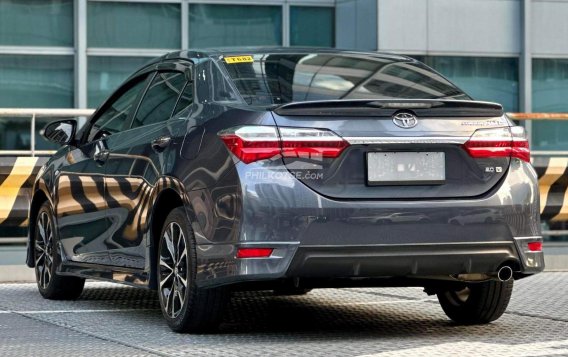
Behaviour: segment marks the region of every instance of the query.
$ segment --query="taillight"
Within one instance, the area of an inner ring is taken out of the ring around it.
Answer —
[[[530,153],[528,141],[523,127],[515,126],[515,127],[480,129],[476,130],[470,138],[464,145],[464,147],[471,157],[478,158],[507,157],[514,157],[530,163]]]
[[[259,126],[243,126],[222,131],[218,134],[230,151],[238,157],[242,161],[247,164],[256,161],[270,158],[280,153],[280,144],[277,132],[275,127]]]
[[[349,144],[334,133],[328,130],[297,128],[280,128],[280,132],[282,148],[282,155],[285,157],[315,157],[334,158],[338,157],[341,153]]]
[[[350,146],[345,140],[328,130],[305,128],[279,128],[266,126],[243,126],[220,131],[219,136],[224,142],[230,151],[246,164],[256,161],[270,158],[280,154],[284,157],[323,158],[337,158],[345,148]]]
[[[516,157],[526,162],[530,162],[530,151],[528,139],[524,128],[519,126],[510,127],[513,138],[512,157]]]

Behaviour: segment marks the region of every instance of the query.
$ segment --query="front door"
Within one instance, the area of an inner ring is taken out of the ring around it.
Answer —
[[[93,116],[86,127],[82,142],[78,148],[71,149],[62,159],[64,161],[56,173],[57,200],[56,209],[58,228],[63,249],[67,259],[77,262],[106,265],[110,264],[110,257],[108,251],[114,246],[111,238],[112,232],[116,230],[115,223],[108,218],[108,202],[105,196],[105,174],[109,153],[108,142],[128,125],[147,83],[148,73],[130,81],[118,90]]]
[[[102,141],[98,140],[89,143],[77,148],[70,148],[68,152],[61,157],[62,162],[60,167],[55,171],[56,203],[56,214],[60,240],[66,258],[73,261],[100,264],[109,264],[109,259],[104,241],[108,235],[110,225],[105,213],[106,209],[106,203],[104,197],[104,168],[95,161],[95,157],[101,150]]]

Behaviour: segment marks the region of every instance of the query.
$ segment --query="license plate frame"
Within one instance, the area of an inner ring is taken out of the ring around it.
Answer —
[[[371,186],[402,185],[406,186],[413,185],[440,185],[446,183],[446,167],[445,152],[439,151],[424,152],[410,151],[390,151],[386,152],[368,152],[366,155],[366,172],[367,184]]]

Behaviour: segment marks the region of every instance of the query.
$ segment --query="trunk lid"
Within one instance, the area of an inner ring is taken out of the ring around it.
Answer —
[[[273,109],[273,116],[280,131],[285,127],[327,129],[340,136],[350,144],[336,159],[313,156],[283,158],[286,167],[295,177],[320,194],[334,199],[448,199],[480,196],[494,188],[505,175],[510,161],[508,157],[472,158],[464,147],[464,143],[479,129],[509,127],[512,123],[504,116],[500,105],[484,102],[445,100],[343,100],[293,103]],[[428,171],[440,171],[444,178],[430,176]],[[394,176],[405,175],[403,180],[389,180],[392,170]],[[408,178],[416,174],[416,179]]]

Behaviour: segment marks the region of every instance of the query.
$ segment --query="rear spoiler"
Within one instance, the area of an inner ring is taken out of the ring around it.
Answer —
[[[361,100],[333,100],[298,102],[285,104],[272,109],[276,114],[283,116],[358,116],[391,117],[397,112],[403,110],[411,111],[416,115],[420,117],[499,117],[503,115],[503,109],[500,104],[488,102],[461,100],[411,100],[403,99],[399,100],[369,99]]]

